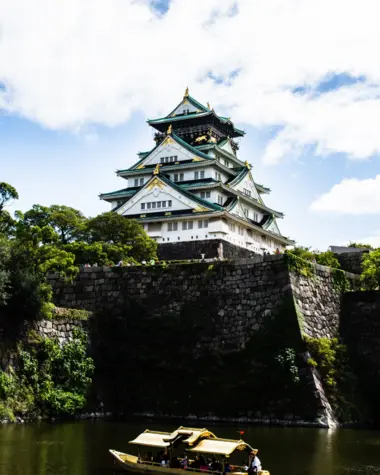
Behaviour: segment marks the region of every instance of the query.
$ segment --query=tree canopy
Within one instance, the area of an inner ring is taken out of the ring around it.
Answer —
[[[14,219],[3,207],[12,200],[18,198],[18,192],[8,183],[0,183],[0,317],[5,314],[16,315],[20,321],[35,318],[45,318],[51,316],[52,306],[52,290],[45,279],[48,272],[60,273],[64,278],[73,278],[81,265],[87,264],[112,265],[120,261],[135,263],[156,257],[157,243],[148,237],[141,225],[136,220],[128,220],[114,213],[104,213],[92,218],[86,218],[81,211],[71,207],[62,205],[45,206],[37,204],[26,212],[16,211]]]
[[[341,267],[339,262],[332,251],[328,250],[329,251],[321,252],[316,250],[312,251],[309,247],[298,246],[288,250],[286,252],[294,255],[302,259],[338,269]]]
[[[0,213],[1,213],[6,205],[11,201],[19,198],[17,190],[12,186],[9,184],[5,182],[0,182]]]

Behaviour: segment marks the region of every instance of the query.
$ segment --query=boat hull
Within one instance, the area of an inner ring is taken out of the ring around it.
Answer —
[[[151,464],[142,462],[138,462],[138,457],[110,449],[109,451],[114,459],[114,463],[120,468],[126,471],[137,473],[150,475],[154,473],[165,474],[184,475],[185,470],[178,468],[172,468],[165,466],[161,466],[158,464]],[[221,475],[221,472],[213,471],[204,471],[197,469],[193,469],[189,467],[186,471],[188,473],[192,473],[192,475],[200,474],[209,475]],[[227,475],[247,475],[247,472],[232,471]],[[263,470],[257,475],[270,475],[268,471]]]

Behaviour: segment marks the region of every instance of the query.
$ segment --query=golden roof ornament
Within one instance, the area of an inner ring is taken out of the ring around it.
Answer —
[[[188,97],[189,95],[189,89],[187,86],[184,94],[184,97]]]
[[[160,164],[157,164],[153,172],[154,175],[158,175],[159,174]]]
[[[167,135],[173,134],[172,133],[172,125],[170,124],[167,130]]]
[[[211,109],[211,107],[209,102],[207,102],[207,107],[210,111]]]
[[[245,161],[245,167],[249,169],[250,171],[251,167],[251,165],[247,162],[249,161]]]

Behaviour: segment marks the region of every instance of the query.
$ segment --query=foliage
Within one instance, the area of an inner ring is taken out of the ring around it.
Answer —
[[[0,182],[0,216],[5,206],[11,201],[19,198],[17,191],[14,187],[9,184],[4,182]]]
[[[138,261],[148,260],[156,257],[157,243],[147,235],[141,226],[136,220],[128,219],[114,212],[106,212],[89,220],[86,227],[88,235],[89,242],[102,242],[115,245],[130,246],[130,250],[125,247],[125,251],[132,257]]]
[[[137,263],[133,258],[129,256],[131,246],[127,245],[102,242],[87,243],[82,241],[77,241],[63,246],[63,249],[75,256],[75,264],[80,265],[90,264],[92,265],[96,263],[101,266],[104,265],[113,265],[122,260],[124,264],[129,263]]]
[[[292,382],[298,384],[300,381],[298,368],[296,364],[296,352],[291,348],[285,348],[275,357],[275,361],[283,368],[285,373],[289,374]]]
[[[360,418],[358,413],[361,403],[358,399],[358,382],[356,377],[352,371],[350,365],[347,347],[341,343],[337,338],[312,338],[304,336],[305,343],[311,356],[307,363],[318,370],[322,380],[326,394],[331,404],[337,415],[341,420],[350,421]]]
[[[346,292],[350,290],[351,288],[351,284],[348,278],[347,277],[345,272],[339,269],[334,269],[332,270],[332,274],[333,286],[340,292]]]
[[[362,259],[362,267],[361,282],[364,290],[374,290],[379,289],[380,285],[380,249],[376,249],[375,251],[369,253],[363,254]]]
[[[5,305],[9,296],[10,273],[9,268],[9,242],[5,238],[0,235],[0,307]]]
[[[373,250],[375,249],[372,245],[363,243],[351,242],[348,245],[348,247],[362,249],[366,249]]]
[[[65,417],[74,415],[84,408],[86,403],[86,395],[89,387],[94,369],[93,360],[87,356],[87,338],[82,330],[78,329],[74,333],[72,340],[60,346],[56,340],[30,335],[28,342],[21,345],[18,350],[19,364],[17,372],[8,374],[0,370],[0,417],[14,418],[14,415],[37,415],[50,417],[55,416]]]
[[[58,320],[58,319],[63,318],[71,320],[80,320],[84,321],[88,320],[89,316],[90,316],[91,312],[82,309],[60,308],[55,308],[53,313],[53,317]]]
[[[308,260],[298,256],[298,255],[286,250],[285,254],[287,263],[289,270],[297,273],[306,277],[312,277],[314,274],[314,267],[312,263]]]
[[[19,227],[28,229],[36,227],[41,229],[48,226],[52,228],[56,234],[59,240],[62,244],[66,244],[81,236],[85,225],[86,219],[80,211],[70,207],[62,205],[53,205],[49,207],[45,207],[40,205],[34,205],[31,210],[28,211],[24,214],[20,212],[17,212],[17,216],[19,221]]]
[[[54,205],[48,207],[37,204],[25,213],[16,210],[15,221],[3,208],[10,200],[18,198],[17,191],[10,185],[0,182],[0,318],[3,324],[8,325],[9,329],[15,332],[23,320],[43,318],[51,318],[53,306],[52,301],[52,290],[45,277],[50,272],[59,273],[64,279],[72,279],[79,270],[79,266],[84,264],[113,265],[119,262],[136,264],[138,261],[156,258],[157,243],[149,238],[137,221],[127,219],[115,213],[105,213],[89,220],[78,210],[68,206]]]
[[[310,248],[299,246],[292,249],[285,251],[285,254],[295,256],[308,262],[316,263],[322,265],[331,267],[336,269],[340,269],[340,264],[338,260],[332,251],[318,252],[320,251],[311,251]],[[310,266],[302,265],[298,260],[298,265],[295,266],[299,271],[305,275],[310,276],[309,270]]]

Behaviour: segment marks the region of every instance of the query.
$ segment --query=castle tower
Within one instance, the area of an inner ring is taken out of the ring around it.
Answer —
[[[244,136],[244,131],[237,129],[229,118],[220,116],[208,105],[204,106],[189,95],[187,88],[182,100],[166,117],[147,121],[155,130],[155,145],[150,151],[139,153],[139,160],[130,168],[117,171],[117,175],[127,180],[127,186],[120,190],[100,195],[100,199],[110,202],[113,211],[126,217],[137,219],[144,227],[148,235],[160,244],[175,243],[187,243],[197,241],[218,240],[257,253],[281,251],[294,242],[281,235],[276,219],[284,217],[282,213],[269,208],[264,203],[262,196],[271,192],[268,188],[255,182],[252,174],[251,167],[247,162],[243,163],[237,156],[238,144],[235,139]]]

